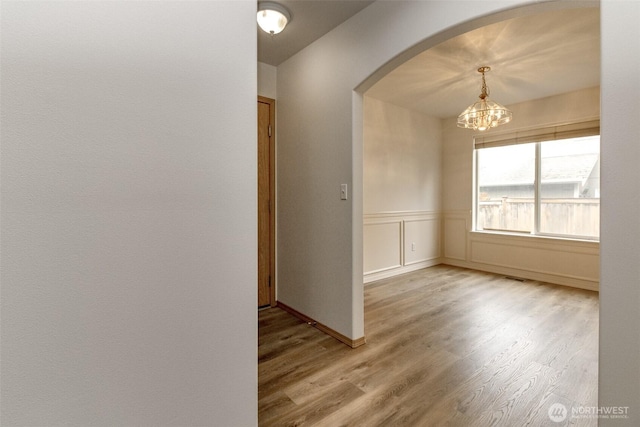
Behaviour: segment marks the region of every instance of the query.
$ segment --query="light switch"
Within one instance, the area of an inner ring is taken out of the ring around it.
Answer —
[[[341,200],[347,200],[348,198],[348,189],[347,184],[341,184],[340,196]]]

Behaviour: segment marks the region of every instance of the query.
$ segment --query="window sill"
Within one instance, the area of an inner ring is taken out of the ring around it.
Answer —
[[[488,230],[474,230],[470,232],[471,237],[484,238],[488,238],[495,237],[500,239],[517,240],[528,242],[534,242],[560,244],[576,245],[590,247],[599,247],[599,240],[575,238],[571,237],[564,237],[545,235],[537,235],[513,232]]]

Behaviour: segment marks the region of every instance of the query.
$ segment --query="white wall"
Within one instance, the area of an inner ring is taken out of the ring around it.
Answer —
[[[601,11],[602,43],[602,95],[601,142],[602,210],[601,233],[602,234],[600,308],[599,405],[604,406],[629,406],[629,420],[600,420],[600,426],[640,426],[640,223],[637,216],[640,211],[640,167],[640,81],[638,77],[640,73],[640,2],[620,2],[607,0],[602,2]]]
[[[277,99],[277,69],[276,67],[262,62],[258,62],[257,74],[258,78],[258,95],[273,99]]]
[[[436,264],[440,255],[441,143],[441,120],[366,96],[364,100],[363,188],[364,222],[364,279],[367,282]]]
[[[474,132],[456,127],[456,117],[443,121],[443,202],[445,211],[444,218],[444,262],[450,264],[595,290],[599,287],[599,244],[595,242],[576,242],[556,239],[498,235],[471,232],[473,227],[471,218],[473,183],[473,140]],[[514,119],[510,124],[494,129],[493,133],[599,118],[600,114],[600,88],[596,87],[508,106],[513,111]]]
[[[2,426],[123,426],[128,425],[197,426],[209,425],[248,426],[257,425],[256,342],[256,115],[255,2],[2,2]]]

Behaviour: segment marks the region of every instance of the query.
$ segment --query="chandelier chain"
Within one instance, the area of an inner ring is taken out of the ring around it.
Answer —
[[[490,67],[485,66],[487,67],[481,67],[477,70],[482,74],[482,85],[481,90],[480,99],[484,99],[488,97],[489,93],[489,89],[487,87],[485,77],[485,72],[490,71]]]

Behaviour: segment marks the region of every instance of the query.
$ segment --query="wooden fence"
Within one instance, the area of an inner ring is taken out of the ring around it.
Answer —
[[[540,232],[545,233],[579,236],[599,237],[600,199],[593,199],[581,198],[579,199],[542,199],[540,209]],[[478,229],[488,229],[531,232],[533,227],[535,211],[534,200],[530,198],[506,198],[496,201],[483,201],[479,202],[478,219]]]

